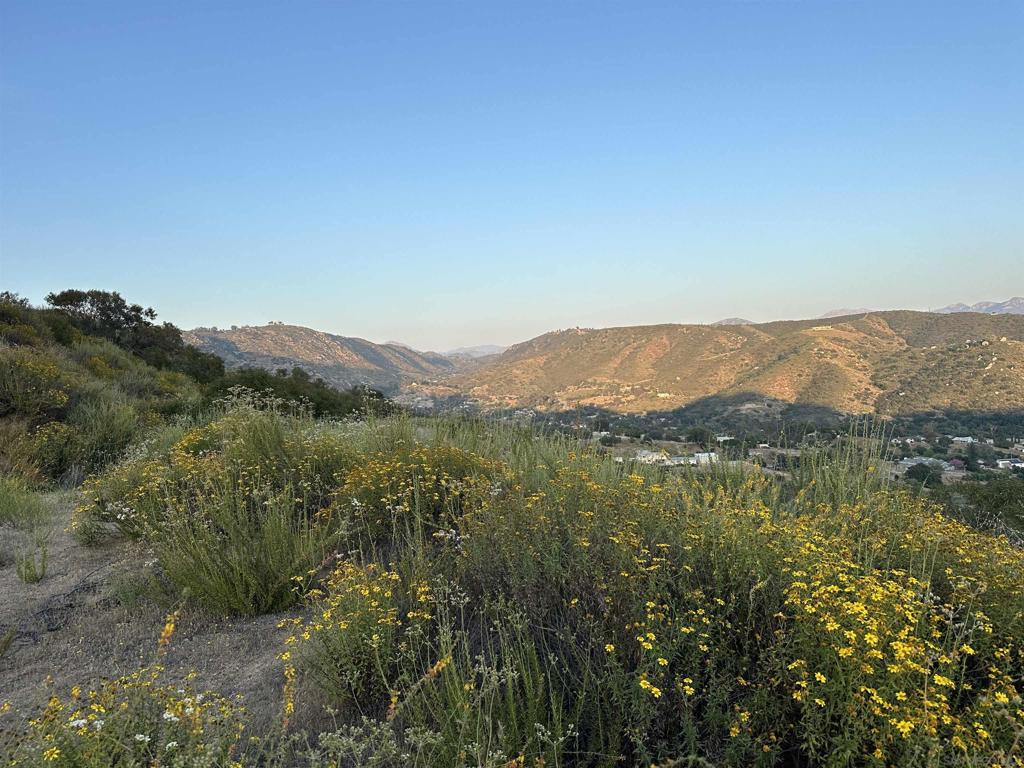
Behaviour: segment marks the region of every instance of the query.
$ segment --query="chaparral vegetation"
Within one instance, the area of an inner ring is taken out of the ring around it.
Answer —
[[[571,440],[514,423],[375,413],[366,407],[345,418],[325,417],[308,404],[234,385],[204,399],[205,383],[182,371],[152,366],[113,342],[77,337],[64,341],[27,327],[0,349],[9,434],[25,449],[4,452],[0,525],[23,531],[44,518],[69,527],[77,549],[144,560],[152,585],[121,604],[148,602],[155,643],[137,650],[135,666],[40,683],[38,701],[0,692],[0,753],[16,766],[405,766],[538,768],[542,766],[1022,766],[1024,757],[1024,550],[951,518],[919,491],[887,481],[875,442],[855,434],[801,463],[800,471],[778,479],[738,465],[675,470],[619,463]],[[191,625],[263,627],[253,643],[271,644],[265,699],[242,699],[199,672],[188,672]],[[15,628],[0,639],[0,672],[8,674],[29,642]]]

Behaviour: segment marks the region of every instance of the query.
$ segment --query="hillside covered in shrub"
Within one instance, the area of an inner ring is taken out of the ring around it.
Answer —
[[[57,304],[45,309],[34,308],[11,294],[0,298],[0,472],[36,482],[45,479],[66,480],[100,467],[117,457],[146,429],[197,405],[202,392],[194,375],[197,370],[224,373],[218,360],[185,346],[169,327],[152,325],[153,314],[127,304],[115,293],[93,302],[81,291],[82,302],[72,303],[67,292],[51,297]]]
[[[258,369],[235,369],[226,373],[222,359],[184,343],[181,331],[170,323],[156,324],[156,311],[126,302],[117,292],[68,290],[47,295],[47,307],[35,307],[11,293],[0,294],[0,473],[31,482],[73,482],[113,460],[150,429],[206,407],[238,386],[307,404],[316,415],[339,417],[355,413],[372,401],[379,411],[387,406],[380,394],[369,390],[337,390],[299,368],[272,373]]]
[[[87,479],[71,525],[85,546],[144,547],[173,605],[150,666],[113,680],[69,680],[35,713],[11,707],[4,722],[14,765],[524,766],[824,766],[1019,765],[1024,727],[1024,553],[1004,540],[970,529],[879,477],[876,456],[853,441],[814,460],[787,482],[727,467],[671,475],[654,467],[634,469],[515,425],[395,416],[361,422],[324,421],[280,401],[239,393],[215,409],[156,431],[125,460]],[[162,682],[162,658],[188,615],[208,615],[228,623],[276,613],[276,696],[239,705],[228,690],[203,694],[194,675],[181,687]]]
[[[490,407],[536,407],[553,412],[591,406],[622,414],[683,409],[707,400],[720,402],[739,397],[752,408],[767,401],[853,413],[908,417],[914,414],[955,409],[979,412],[1020,411],[1024,406],[1024,315],[939,314],[898,310],[811,320],[782,321],[748,325],[690,325],[672,324],[607,328],[577,328],[551,332],[513,346],[481,367],[454,375],[431,388],[438,395],[462,395]]]

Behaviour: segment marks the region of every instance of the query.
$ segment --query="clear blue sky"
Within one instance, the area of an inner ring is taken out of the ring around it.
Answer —
[[[734,314],[758,320],[815,315],[836,307],[923,308],[1024,294],[1024,2],[578,2],[299,2],[0,2],[0,283],[35,300],[64,287],[116,289],[183,327],[287,321],[379,341],[395,339],[423,348],[516,341],[559,327],[709,321]]]

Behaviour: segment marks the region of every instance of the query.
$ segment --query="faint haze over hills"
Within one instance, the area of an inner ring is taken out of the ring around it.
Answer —
[[[956,303],[936,309],[930,309],[927,311],[943,314],[970,312],[989,314],[1024,314],[1024,297],[1015,297],[1004,301],[982,301],[974,304]],[[820,319],[825,319],[863,314],[880,311],[868,308],[839,308],[828,311],[817,316]],[[730,321],[719,321],[722,325]]]
[[[492,344],[485,344],[476,346],[460,347],[446,351],[444,354],[450,356],[458,356],[462,355],[474,358],[478,358],[498,354],[504,351],[508,347]]]
[[[379,344],[360,338],[347,336],[278,321],[263,325],[231,325],[229,329],[199,327],[185,333],[187,340],[209,351],[217,352],[231,364],[251,363],[270,368],[286,364],[319,367],[332,364],[351,367],[354,363],[345,356],[373,351],[368,356],[376,362],[361,361],[356,367],[372,369],[382,360],[400,351],[403,358],[396,364],[392,361],[384,362],[382,370],[360,378],[356,382],[378,386],[387,391],[395,391],[401,380],[410,380],[417,375],[435,375],[452,372],[462,362],[488,360],[508,350],[510,345],[486,344],[458,347],[441,352],[420,348],[400,340],[390,340]],[[987,314],[1024,314],[1024,298],[1015,297],[1005,301],[985,301],[970,305],[958,303],[934,311],[941,314],[972,312]],[[788,317],[766,321],[770,323],[859,316],[878,312],[870,309],[838,308],[810,318]],[[760,324],[741,317],[728,317],[709,323],[711,327],[750,326]],[[320,372],[325,378],[339,386],[353,384],[341,368],[334,368],[328,373]],[[420,361],[411,367],[404,364],[411,358],[431,361],[424,367]],[[640,327],[642,323],[629,323],[618,328]],[[587,330],[603,328],[595,325]]]
[[[852,308],[840,308],[838,309],[831,310],[817,316],[819,319],[823,319],[868,313],[872,311],[871,309],[861,308],[854,309]]]
[[[944,314],[970,312],[989,314],[1024,314],[1024,297],[1014,297],[1005,301],[981,301],[974,304],[956,303],[936,309],[931,309],[928,311]],[[838,308],[817,316],[822,319],[863,314],[875,311],[867,308]]]
[[[940,308],[933,311],[940,313],[975,312],[989,314],[1024,314],[1024,297],[1015,297],[1003,302],[985,301],[970,305],[959,303]]]
[[[819,318],[762,323],[674,324],[556,330],[522,342],[496,354],[488,347],[445,353],[419,352],[399,343],[381,344],[278,323],[227,330],[199,329],[186,333],[186,340],[221,356],[229,366],[252,365],[273,370],[298,365],[340,388],[365,383],[393,396],[404,391],[430,397],[465,396],[487,406],[529,406],[557,411],[585,405],[627,412],[676,409],[708,397],[739,397],[756,411],[766,401],[817,405],[841,412],[875,412],[893,415],[940,409],[1009,410],[1024,406],[1024,315],[1011,313],[925,313],[900,310],[859,313],[822,322]]]

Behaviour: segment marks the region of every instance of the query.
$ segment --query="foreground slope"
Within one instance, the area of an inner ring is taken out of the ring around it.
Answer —
[[[711,396],[743,395],[828,407],[842,412],[901,414],[936,408],[1013,409],[1024,407],[1024,316],[962,313],[946,315],[905,311],[893,311],[817,320],[785,321],[754,325],[666,325],[595,329],[574,329],[549,333],[510,348],[487,366],[450,378],[450,391],[463,393],[489,406],[529,406],[558,409],[589,405],[625,412],[674,409]]]
[[[809,449],[791,477],[773,479],[737,466],[681,471],[620,464],[561,437],[540,435],[513,423],[406,418],[322,422],[276,402],[242,396],[205,414],[163,426],[119,464],[87,480],[69,523],[84,552],[66,535],[53,540],[60,560],[42,583],[23,585],[0,562],[0,586],[13,598],[0,616],[0,763],[35,768],[108,766],[466,768],[689,766],[801,768],[1022,765],[1024,647],[1024,553],[1003,539],[944,518],[929,502],[890,485],[876,469],[881,446],[854,433],[829,448]]]
[[[365,385],[393,395],[406,381],[433,377],[449,373],[455,365],[441,354],[422,353],[400,344],[378,344],[359,338],[339,336],[299,326],[279,324],[262,326],[247,326],[226,330],[199,328],[185,333],[185,340],[205,351],[219,355],[229,367],[249,366],[272,370],[299,366],[341,389]]]

